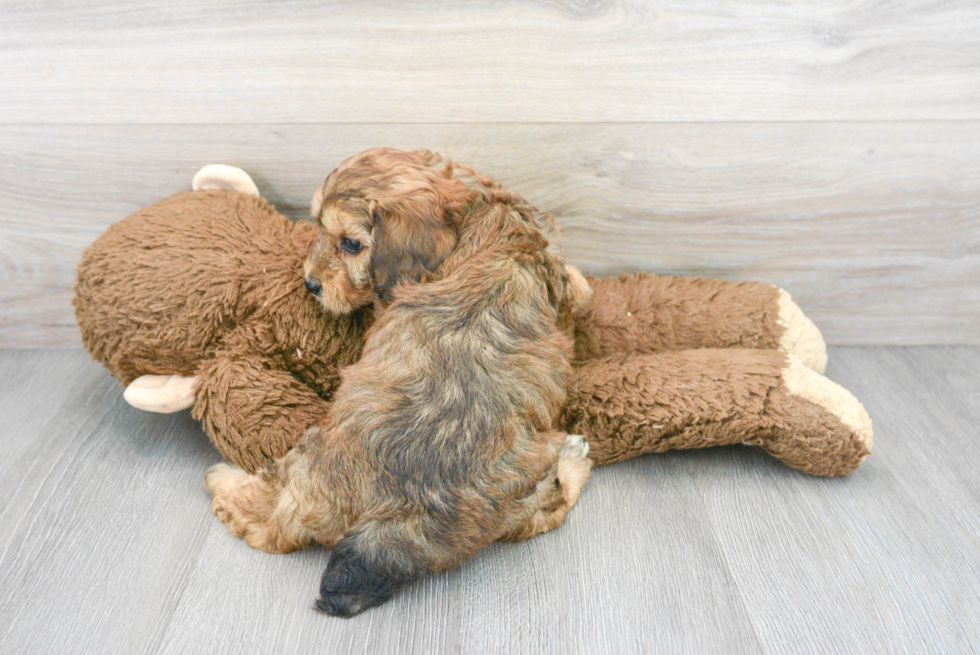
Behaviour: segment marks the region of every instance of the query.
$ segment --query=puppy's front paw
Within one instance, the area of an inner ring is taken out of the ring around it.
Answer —
[[[233,465],[226,463],[221,463],[210,467],[205,478],[205,483],[210,493],[217,498],[219,496],[225,495],[244,484],[251,475],[245,470]]]
[[[222,463],[211,467],[206,475],[205,482],[208,489],[213,496],[212,511],[227,527],[229,531],[239,536],[246,536],[246,521],[238,506],[238,500],[251,475],[242,469],[228,464]]]

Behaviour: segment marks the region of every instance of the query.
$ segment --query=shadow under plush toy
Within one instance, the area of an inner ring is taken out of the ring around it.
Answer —
[[[339,385],[341,369],[357,360],[373,315],[370,308],[345,316],[326,315],[304,286],[303,262],[320,233],[313,222],[291,222],[261,198],[248,175],[229,166],[208,166],[194,178],[194,192],[177,193],[131,215],[112,226],[86,250],[79,265],[74,305],[84,344],[91,354],[127,387],[126,399],[137,408],[166,412],[190,408],[223,457],[252,472],[286,453],[309,427],[328,414],[331,395]],[[834,476],[851,473],[871,451],[872,428],[869,416],[855,396],[822,375],[827,355],[820,332],[782,289],[764,283],[640,275],[588,280],[594,294],[575,315],[575,364],[562,417],[564,431],[587,436],[595,464],[605,464],[647,453],[741,443],[756,445],[793,468],[815,475]]]

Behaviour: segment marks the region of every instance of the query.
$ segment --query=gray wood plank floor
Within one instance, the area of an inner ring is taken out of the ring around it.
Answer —
[[[980,347],[832,348],[829,375],[863,399],[876,424],[875,454],[848,479],[817,479],[794,472],[753,449],[740,447],[649,456],[598,470],[563,528],[528,542],[493,546],[451,572],[429,577],[380,608],[348,621],[326,618],[310,608],[328,553],[320,548],[280,557],[254,551],[229,535],[211,514],[202,474],[218,457],[187,413],[169,416],[144,414],[125,406],[117,384],[81,351],[0,351],[0,653],[502,652],[527,653],[734,652],[974,652],[980,649],[980,444]]]

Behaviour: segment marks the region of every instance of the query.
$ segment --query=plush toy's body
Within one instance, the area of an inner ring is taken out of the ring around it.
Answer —
[[[372,316],[370,309],[345,317],[326,316],[303,286],[303,262],[318,234],[315,224],[290,222],[260,198],[223,189],[178,194],[137,212],[112,227],[87,249],[78,268],[75,309],[86,348],[129,388],[126,398],[140,407],[143,392],[153,401],[155,375],[168,384],[184,385],[175,404],[157,403],[156,410],[173,411],[193,404],[193,413],[224,457],[251,471],[282,455],[297,442],[307,427],[325,417],[342,368],[357,360]],[[745,442],[759,446],[796,469],[819,475],[843,475],[855,469],[871,449],[871,421],[852,394],[821,375],[826,355],[819,332],[781,289],[760,283],[642,275],[589,280],[594,292],[591,303],[576,316],[576,360],[563,416],[566,431],[587,436],[596,465],[651,452]]]
[[[327,412],[328,399],[339,384],[339,370],[358,359],[372,310],[339,317],[325,314],[303,286],[302,263],[319,233],[312,222],[293,223],[260,198],[224,190],[177,193],[112,225],[85,253],[78,269],[75,308],[84,344],[125,386],[146,375],[195,376],[193,412],[224,457],[251,470],[286,452],[310,425]]]

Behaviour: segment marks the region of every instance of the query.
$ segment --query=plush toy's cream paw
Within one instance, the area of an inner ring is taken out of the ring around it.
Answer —
[[[251,177],[243,170],[236,167],[220,164],[212,164],[204,167],[197,172],[192,181],[192,187],[193,191],[213,189],[227,189],[254,196],[259,197],[259,192]]]
[[[788,354],[799,358],[806,366],[820,374],[825,373],[827,362],[827,354],[825,342],[819,330],[815,325],[802,311],[785,290],[780,289],[778,299],[778,314],[777,323],[784,328],[784,332],[780,339],[780,349]]]
[[[124,393],[124,399],[132,406],[145,411],[160,413],[172,413],[189,408],[194,404],[195,396],[193,387],[197,377],[188,377],[177,375],[145,375],[136,379],[128,385]]]
[[[872,421],[866,410],[857,398],[846,389],[808,367],[802,360],[790,355],[786,365],[782,372],[782,380],[787,390],[793,395],[807,400],[822,407],[835,416],[845,425],[852,430],[855,436],[871,451],[873,440]]]

